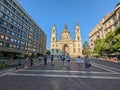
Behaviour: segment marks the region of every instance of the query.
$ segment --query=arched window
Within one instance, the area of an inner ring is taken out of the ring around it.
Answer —
[[[76,50],[74,47],[74,52],[75,54]]]
[[[54,44],[52,44],[52,47],[54,47]]]
[[[78,52],[80,53],[80,48],[78,48]]]
[[[53,30],[53,33],[55,33],[55,30]]]
[[[54,42],[54,37],[53,40]]]

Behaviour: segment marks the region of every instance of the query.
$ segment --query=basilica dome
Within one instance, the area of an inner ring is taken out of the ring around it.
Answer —
[[[68,31],[67,25],[64,25],[64,28],[61,34],[65,33],[69,33],[70,35],[69,29]]]
[[[71,40],[71,36],[69,31],[66,25],[64,25],[64,28],[61,34],[61,38],[60,36],[61,40]]]

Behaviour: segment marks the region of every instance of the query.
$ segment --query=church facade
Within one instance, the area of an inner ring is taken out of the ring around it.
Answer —
[[[82,56],[82,43],[80,31],[80,27],[79,27],[78,23],[76,23],[75,30],[72,31],[75,31],[71,33],[75,33],[74,40],[71,39],[71,35],[69,29],[68,31],[67,25],[64,25],[64,29],[62,31],[60,36],[60,40],[57,40],[57,30],[56,25],[53,25],[52,29],[51,40],[51,54],[54,55],[64,55],[68,54],[72,57],[77,57],[78,55]]]

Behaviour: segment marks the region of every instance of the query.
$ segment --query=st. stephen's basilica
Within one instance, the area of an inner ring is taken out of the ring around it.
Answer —
[[[71,34],[67,27],[67,25],[64,25],[64,29],[62,31],[60,36],[60,40],[57,40],[57,28],[55,24],[54,24],[52,28],[51,41],[51,54],[54,55],[64,55],[68,54],[72,57],[75,57],[79,55],[81,56],[82,54],[82,43],[81,39],[80,28],[78,24],[79,23],[76,23],[75,30],[72,31],[75,31],[71,33],[75,33],[74,40],[71,39]]]

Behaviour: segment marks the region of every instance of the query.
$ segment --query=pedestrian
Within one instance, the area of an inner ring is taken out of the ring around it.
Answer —
[[[33,62],[34,54],[32,53],[31,55],[30,64],[31,68],[33,66]]]
[[[40,57],[37,59],[39,59],[39,63],[41,63],[42,59],[42,56],[38,56]]]
[[[87,55],[84,60],[85,66],[87,68],[89,68],[89,63],[90,63]]]
[[[79,55],[76,59],[76,63],[78,67],[78,68],[82,67],[82,64],[83,62],[80,56]]]
[[[29,57],[27,56],[25,60],[25,68],[28,68]]]
[[[45,67],[47,64],[47,57],[48,56],[44,55],[44,63]]]
[[[63,54],[61,57],[63,65],[64,65],[65,57]]]
[[[18,64],[19,68],[21,65],[21,61],[19,59]]]
[[[65,56],[66,64],[70,62],[70,55],[68,54]]]
[[[33,58],[31,58],[30,61],[30,65],[32,68],[33,64]]]
[[[18,60],[18,65],[17,63],[16,69],[20,68],[21,64],[21,62],[22,61]]]
[[[51,65],[54,65],[53,61],[54,59],[54,55],[51,55]]]

